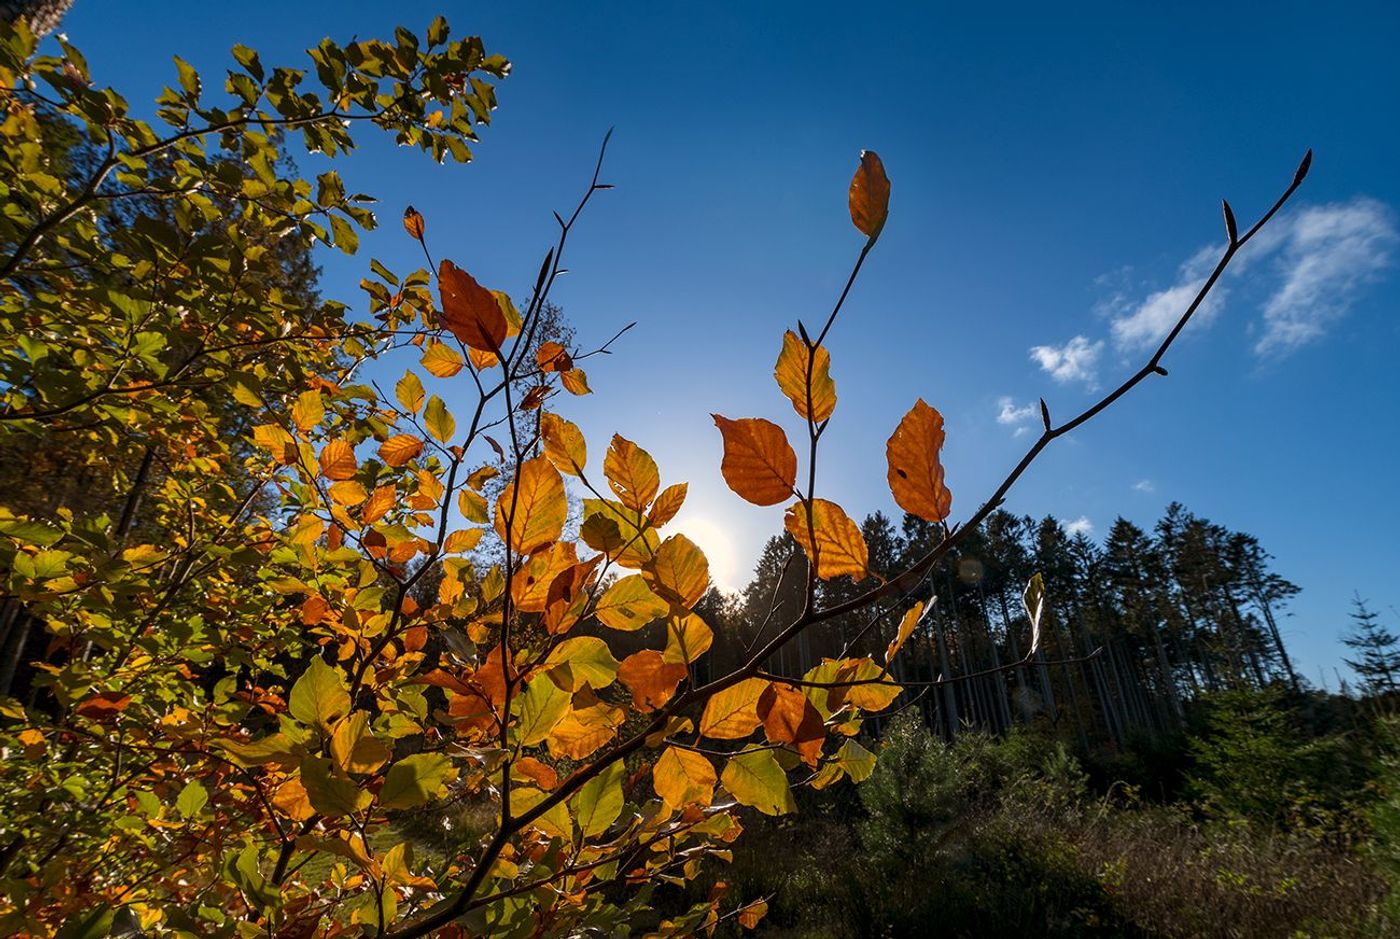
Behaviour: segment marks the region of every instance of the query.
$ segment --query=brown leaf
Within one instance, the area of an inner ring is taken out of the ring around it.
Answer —
[[[450,331],[460,340],[473,349],[494,352],[499,350],[507,335],[508,323],[494,295],[475,281],[469,274],[444,258],[439,267],[439,286],[442,303],[442,319]]]
[[[537,365],[543,371],[567,372],[573,369],[573,360],[563,345],[557,342],[547,341],[541,343],[536,352]]]
[[[861,163],[852,180],[848,196],[851,218],[857,229],[873,240],[877,237],[886,221],[888,215],[890,192],[890,184],[879,156],[874,151],[864,150],[861,154]]]
[[[711,415],[722,435],[725,450],[720,470],[730,488],[747,501],[762,506],[777,504],[792,496],[797,470],[796,456],[781,428],[769,421],[759,418],[732,420],[717,414]]]
[[[424,236],[425,228],[425,222],[423,216],[411,205],[405,209],[403,217],[403,225],[408,234],[415,239],[421,241]]]
[[[887,443],[888,483],[897,504],[906,511],[927,521],[936,522],[946,519],[951,509],[951,493],[944,484],[944,470],[939,460],[939,453],[945,437],[942,416],[920,398],[904,417]]]

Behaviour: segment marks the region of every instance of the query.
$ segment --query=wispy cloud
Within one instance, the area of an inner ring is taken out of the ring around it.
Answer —
[[[1322,336],[1333,323],[1345,316],[1355,301],[1360,286],[1374,280],[1392,261],[1392,252],[1398,240],[1394,216],[1387,206],[1373,199],[1361,198],[1349,202],[1310,207],[1292,217],[1287,240],[1280,252],[1278,266],[1282,274],[1281,282],[1263,308],[1263,333],[1253,348],[1260,356],[1282,356]]]
[[[1057,381],[1063,383],[1079,381],[1091,385],[1097,381],[1097,361],[1104,345],[1103,340],[1091,341],[1086,337],[1079,334],[1060,346],[1048,345],[1036,346],[1030,349],[1030,358]]]
[[[999,424],[1015,427],[1014,436],[1020,436],[1030,431],[1029,423],[1037,416],[1037,408],[1035,404],[1017,405],[1011,396],[1003,396],[998,399],[999,412],[996,419]]]
[[[1090,519],[1086,516],[1081,515],[1080,517],[1064,524],[1064,528],[1067,534],[1072,537],[1082,534],[1088,536],[1092,536],[1095,529],[1093,524]]]
[[[1190,329],[1201,329],[1217,318],[1231,295],[1230,277],[1271,260],[1267,267],[1252,272],[1249,296],[1265,296],[1249,329],[1256,338],[1252,351],[1261,358],[1280,358],[1325,335],[1354,306],[1363,286],[1377,279],[1392,263],[1400,239],[1393,210],[1372,198],[1358,197],[1349,201],[1303,207],[1276,218],[1238,255],[1228,273],[1194,315]],[[1142,293],[1130,285],[1131,269],[1099,281],[1114,288],[1112,295],[1099,304],[1099,311],[1109,319],[1108,332],[1116,351],[1126,355],[1156,345],[1169,333],[1209,275],[1223,248],[1219,244],[1202,247],[1181,262],[1169,286]],[[1094,383],[1097,362],[1105,342],[1078,335],[1063,345],[1033,346],[1030,357],[1057,381]]]
[[[1149,479],[1142,479],[1133,484],[1131,488],[1135,491],[1146,494],[1150,494],[1155,492],[1155,485],[1153,481]]]

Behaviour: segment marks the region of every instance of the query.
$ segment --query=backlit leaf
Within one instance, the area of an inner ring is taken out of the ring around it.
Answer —
[[[404,758],[393,764],[386,773],[384,783],[378,795],[379,804],[384,808],[412,808],[439,797],[447,784],[456,774],[449,758],[441,754],[419,753]]]
[[[447,328],[460,340],[473,349],[493,352],[499,349],[507,336],[507,321],[494,295],[475,281],[470,274],[445,259],[439,264],[439,288],[441,295],[442,319]]]
[[[495,531],[514,553],[529,554],[560,538],[567,515],[568,507],[563,482],[558,470],[544,457],[536,457],[521,463],[515,480],[505,486],[496,504]],[[507,532],[507,517],[511,523]]]
[[[951,493],[944,484],[944,470],[939,460],[939,453],[945,437],[942,416],[920,398],[904,417],[887,443],[888,483],[897,504],[906,511],[928,521],[937,522],[946,519],[951,507]]]
[[[579,476],[587,461],[587,451],[585,439],[577,426],[566,419],[552,413],[544,413],[540,420],[540,429],[545,455],[561,472]]]
[[[713,766],[703,754],[669,745],[661,755],[652,771],[653,786],[658,796],[673,810],[694,804],[708,806],[712,800],[715,786],[718,780]]]
[[[327,731],[350,710],[350,698],[343,674],[340,669],[327,664],[321,657],[313,657],[307,668],[297,680],[293,686],[288,699],[288,708],[293,717],[305,724],[318,725]]]
[[[596,602],[595,614],[601,623],[614,629],[630,631],[639,629],[667,614],[670,605],[655,593],[642,575],[630,575],[620,579],[611,585]]]
[[[775,366],[774,375],[781,390],[790,400],[799,416],[818,422],[830,419],[837,401],[835,386],[829,374],[830,355],[826,347],[818,347],[814,356],[804,341],[789,329],[784,333],[782,350]],[[811,364],[810,409],[808,405],[808,368]]]
[[[321,391],[313,390],[302,393],[297,399],[292,408],[291,415],[294,424],[303,432],[308,431],[319,423],[324,415],[324,405]]]
[[[684,663],[666,663],[661,653],[654,650],[643,650],[625,658],[618,667],[617,678],[631,692],[634,704],[640,712],[646,713],[664,705],[672,697],[679,682],[687,676],[688,670]]]
[[[456,427],[455,419],[448,410],[442,400],[437,395],[433,395],[428,400],[424,413],[424,424],[431,435],[439,441],[445,443],[451,440],[455,433]]]
[[[763,506],[778,504],[792,496],[797,470],[796,456],[782,429],[772,422],[759,418],[732,420],[713,413],[712,418],[722,433],[724,448],[721,470],[726,482],[733,491],[749,502]]]
[[[319,456],[320,473],[329,480],[344,480],[353,477],[358,469],[354,452],[350,444],[343,440],[335,439],[326,444]]]
[[[678,483],[667,487],[657,496],[648,513],[648,520],[653,527],[660,528],[672,520],[684,504],[688,491],[688,483]]]
[[[545,665],[553,682],[568,691],[577,691],[586,684],[595,689],[601,689],[611,684],[615,679],[619,665],[602,639],[590,636],[577,636],[565,640],[555,647],[546,660]]]
[[[378,450],[381,459],[390,466],[401,467],[415,459],[421,454],[424,445],[422,440],[414,435],[401,434],[390,438],[382,443]]]
[[[758,712],[758,701],[770,683],[764,679],[747,678],[714,694],[707,702],[700,721],[700,733],[714,739],[742,739],[748,737],[762,722]]]
[[[1043,614],[1045,597],[1046,593],[1042,576],[1038,571],[1030,579],[1023,593],[1023,602],[1031,627],[1031,640],[1028,655],[1034,655],[1039,648],[1041,636],[1041,621]]]
[[[357,710],[339,721],[331,738],[331,753],[338,766],[348,773],[372,773],[390,759],[391,753],[384,743],[374,736],[369,726],[369,713]]]
[[[656,496],[659,488],[659,474],[657,466],[651,456],[631,441],[618,435],[614,435],[604,461],[604,473],[611,488],[625,506],[642,513]]]
[[[694,662],[709,649],[713,641],[713,632],[709,625],[699,616],[693,613],[687,612],[679,615],[673,615],[667,623],[667,646],[662,655],[664,661],[669,664],[686,664]]]
[[[692,608],[704,593],[709,584],[709,573],[708,562],[702,551],[684,535],[678,534],[669,537],[659,545],[654,556],[644,570],[644,575],[659,596],[687,609]]]
[[[806,503],[798,502],[788,508],[784,520],[785,528],[799,544],[815,566],[818,578],[827,579],[847,574],[861,580],[868,574],[868,552],[861,530],[837,504],[824,499],[815,499],[811,501],[812,515],[810,528]]]
[[[425,390],[418,376],[411,371],[406,371],[404,375],[395,385],[395,394],[401,406],[410,414],[416,414],[423,404],[425,397]]]
[[[444,378],[451,377],[459,373],[464,366],[464,361],[459,353],[445,344],[437,341],[430,341],[427,345],[421,358],[421,364],[428,372],[437,377]]]
[[[610,764],[582,786],[569,801],[570,809],[575,818],[584,837],[591,838],[601,834],[608,829],[619,816],[624,804],[622,785],[626,772],[626,764],[618,759]]]
[[[775,758],[774,751],[767,749],[746,751],[730,758],[721,775],[721,782],[733,797],[742,804],[751,806],[768,815],[779,815],[796,811],[796,806],[784,771]]]
[[[892,661],[917,625],[923,614],[925,606],[924,601],[919,601],[903,615],[895,637],[887,647],[885,661],[887,665]]]
[[[566,390],[575,395],[579,396],[588,394],[592,391],[588,384],[586,373],[582,369],[574,368],[560,374],[561,382]]]

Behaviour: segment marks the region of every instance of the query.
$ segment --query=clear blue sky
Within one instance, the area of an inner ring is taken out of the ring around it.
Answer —
[[[1339,633],[1356,588],[1400,628],[1400,500],[1393,491],[1400,448],[1400,242],[1396,235],[1400,193],[1400,7],[1393,3],[1082,4],[576,3],[443,4],[346,2],[187,4],[79,0],[64,27],[98,73],[140,104],[172,78],[176,52],[212,78],[222,74],[232,42],[258,47],[266,64],[304,63],[300,50],[324,37],[387,35],[398,22],[422,29],[438,11],[515,62],[472,166],[441,168],[378,141],[339,167],[351,187],[381,197],[383,226],[352,260],[324,256],[326,293],[350,299],[371,255],[403,270],[419,263],[396,221],[407,202],[425,211],[434,246],[492,286],[524,293],[554,232],[550,213],[575,201],[605,129],[617,126],[605,177],[614,184],[581,224],[558,295],[585,346],[638,319],[614,357],[589,368],[596,396],[566,405],[600,453],[613,429],[640,442],[659,459],[665,480],[690,479],[691,501],[683,520],[710,553],[720,581],[739,586],[782,510],[752,508],[727,492],[718,473],[720,442],[707,414],[771,417],[799,429],[770,377],[782,329],[828,311],[861,241],[846,216],[845,187],[863,147],[879,151],[893,181],[892,217],[830,341],[840,397],[818,488],[857,516],[892,507],[884,486],[883,440],[918,395],[944,411],[955,516],[972,511],[1028,443],[1024,407],[1043,394],[1056,415],[1069,415],[1128,372],[1199,267],[1198,252],[1222,239],[1217,200],[1227,195],[1245,224],[1267,205],[1311,145],[1317,161],[1297,204],[1268,243],[1251,247],[1216,308],[1169,355],[1170,379],[1156,379],[1042,459],[1013,494],[1009,509],[1079,521],[1101,536],[1117,514],[1149,526],[1170,500],[1261,539],[1281,572],[1304,588],[1284,629],[1312,681],[1340,661]]]

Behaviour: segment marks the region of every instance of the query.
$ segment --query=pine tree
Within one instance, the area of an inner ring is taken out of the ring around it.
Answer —
[[[1349,614],[1354,624],[1350,633],[1341,640],[1345,645],[1359,653],[1358,659],[1343,659],[1359,676],[1368,695],[1378,695],[1397,691],[1396,677],[1400,672],[1400,637],[1379,624],[1379,615],[1368,606],[1365,600],[1357,593],[1353,598],[1353,612]]]

